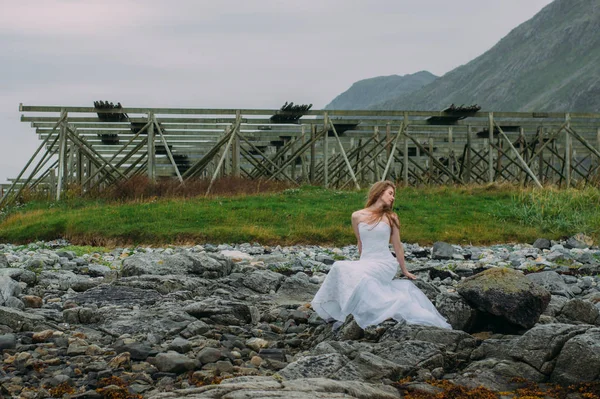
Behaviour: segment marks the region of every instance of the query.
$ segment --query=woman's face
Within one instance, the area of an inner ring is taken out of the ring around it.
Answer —
[[[387,187],[382,194],[380,198],[384,203],[387,206],[391,208],[393,204],[395,197],[395,190],[391,187]]]

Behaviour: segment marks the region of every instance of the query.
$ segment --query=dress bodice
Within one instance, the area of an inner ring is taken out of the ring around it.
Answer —
[[[391,232],[391,228],[389,224],[383,221],[379,221],[371,224],[364,222],[360,222],[358,226],[360,239],[362,244],[362,251],[360,259],[389,259],[392,255],[389,249],[390,236]]]

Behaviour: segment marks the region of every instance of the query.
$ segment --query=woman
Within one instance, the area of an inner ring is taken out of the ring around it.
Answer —
[[[335,262],[325,280],[311,303],[314,310],[326,321],[338,321],[334,327],[340,326],[349,314],[353,315],[356,322],[363,329],[370,325],[376,325],[389,318],[409,323],[435,326],[451,329],[451,327],[422,292],[409,280],[393,280],[399,265],[404,275],[411,280],[417,278],[406,269],[403,246],[400,241],[398,216],[392,211],[395,194],[395,185],[389,181],[376,182],[371,188],[365,208],[352,214],[352,226],[356,236],[360,259],[356,261],[341,261]],[[389,249],[390,239],[396,255],[395,259]]]

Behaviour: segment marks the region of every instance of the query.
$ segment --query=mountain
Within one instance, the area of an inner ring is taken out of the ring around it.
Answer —
[[[411,93],[399,92],[392,98],[367,105],[367,109],[392,110],[440,110],[452,104],[461,105],[479,104],[483,110],[512,111],[600,112],[600,0],[555,0],[532,18],[515,28],[488,51],[466,64],[447,73],[421,89]],[[367,104],[374,96],[370,95],[360,100],[356,99],[356,103]],[[365,87],[364,92],[371,92]]]
[[[362,80],[355,83],[345,92],[337,96],[325,109],[366,109],[372,105],[394,99],[400,95],[412,93],[422,88],[436,79],[436,76],[427,71],[422,71],[415,73],[402,76],[395,75],[378,77]]]

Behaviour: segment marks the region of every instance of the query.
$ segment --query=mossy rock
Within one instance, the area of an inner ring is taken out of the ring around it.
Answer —
[[[530,281],[523,273],[507,268],[493,268],[463,280],[457,287],[459,294],[465,298],[469,304],[479,310],[505,319],[508,323],[530,329],[536,323],[550,301],[551,295],[546,289]]]

